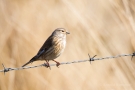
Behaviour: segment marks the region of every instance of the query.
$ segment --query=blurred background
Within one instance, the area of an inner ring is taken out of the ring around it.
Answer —
[[[96,59],[97,58],[109,56],[113,56],[121,54],[129,54],[135,52],[135,0],[0,0],[0,70],[4,69],[1,64],[3,63],[6,67],[21,67],[25,63],[31,59],[38,51],[44,42],[50,35],[55,29],[61,27],[67,29],[71,34],[67,36],[67,45],[65,51],[59,58],[55,59],[60,62],[64,62],[78,60],[84,60],[89,59],[88,53],[92,56],[97,55]],[[31,69],[7,72],[5,76],[1,71],[0,76],[0,90],[135,90],[135,57],[131,62],[131,57],[120,57],[122,58],[95,61],[90,64],[89,62],[73,64],[65,65],[61,65],[59,68],[55,67],[51,67],[51,70],[47,68],[43,67]],[[42,64],[45,61],[40,61],[30,64],[29,66]],[[50,61],[51,64],[55,62]]]

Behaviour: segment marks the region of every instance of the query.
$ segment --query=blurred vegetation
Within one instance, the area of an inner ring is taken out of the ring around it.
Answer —
[[[62,27],[67,29],[71,34],[67,36],[67,45],[65,51],[59,58],[55,59],[60,62],[67,61],[79,60],[88,59],[88,53],[92,56],[96,54],[98,58],[99,57],[112,56],[112,55],[125,54],[131,53],[135,51],[135,0],[0,0],[0,64],[4,63],[5,67],[19,67],[28,61],[37,53],[39,49],[47,38],[52,32],[55,28]],[[30,69],[26,70],[12,71],[5,74],[0,73],[0,90],[64,90],[135,90],[135,58],[131,62],[131,57],[122,57],[122,58],[99,61],[94,61],[90,66],[90,62],[84,63],[65,65],[61,65],[60,68],[54,67],[50,70],[44,67],[40,68]],[[37,65],[45,62],[42,61],[31,63],[31,65]],[[0,69],[3,69],[1,64]]]

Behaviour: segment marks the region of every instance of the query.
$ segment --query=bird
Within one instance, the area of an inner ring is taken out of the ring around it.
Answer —
[[[65,48],[66,44],[66,38],[67,34],[71,34],[64,28],[56,28],[44,43],[40,49],[39,49],[38,53],[25,64],[21,67],[23,67],[35,61],[45,60],[46,62],[46,66],[50,68],[49,61],[51,60],[55,62],[57,67],[61,64],[59,62],[54,60],[55,59],[60,56],[63,52]]]

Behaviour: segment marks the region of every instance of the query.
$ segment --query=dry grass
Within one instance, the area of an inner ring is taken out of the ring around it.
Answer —
[[[67,38],[67,46],[63,54],[55,60],[62,62],[63,61],[68,61],[88,59],[87,53],[93,55],[97,54],[99,58],[100,57],[122,54],[131,53],[135,50],[135,0],[0,0],[0,64],[2,64],[3,63],[8,67],[20,67],[35,55],[46,39],[51,33],[55,28],[62,27],[66,28],[71,34]],[[43,67],[39,68],[8,72],[4,77],[3,73],[0,73],[0,90],[135,90],[135,60],[131,61],[129,56],[123,58],[115,59],[99,61],[93,62],[91,66],[89,63],[90,62],[77,64],[65,65],[60,66],[60,68],[52,67],[52,71]],[[37,65],[43,63],[42,61],[40,62],[35,62],[31,65]],[[3,67],[0,65],[0,69]]]

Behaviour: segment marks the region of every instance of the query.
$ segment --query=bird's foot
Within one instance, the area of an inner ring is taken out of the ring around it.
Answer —
[[[52,61],[56,62],[56,65],[59,69],[58,65],[59,67],[60,63],[54,60]]]
[[[57,61],[56,65],[59,69],[58,65],[59,67],[60,63],[58,62]]]
[[[46,65],[44,66],[48,68],[48,66],[51,71],[51,68],[49,64],[50,63],[43,63]]]

